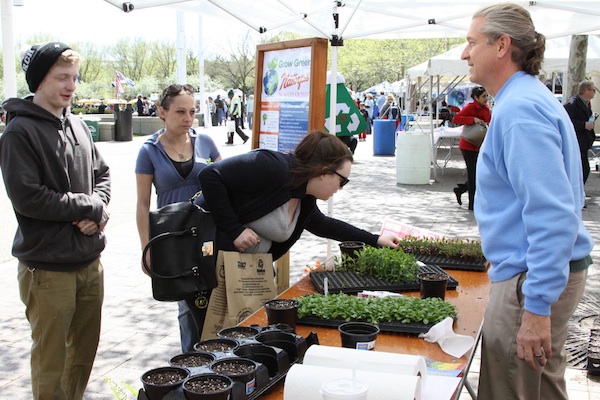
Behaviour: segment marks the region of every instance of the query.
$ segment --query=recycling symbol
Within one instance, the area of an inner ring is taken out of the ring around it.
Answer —
[[[336,110],[336,125],[335,132],[336,136],[350,136],[358,134],[366,130],[366,122],[351,97],[344,84],[338,82],[337,87]],[[327,84],[326,91],[326,112],[325,127],[328,131],[330,120],[330,84]]]

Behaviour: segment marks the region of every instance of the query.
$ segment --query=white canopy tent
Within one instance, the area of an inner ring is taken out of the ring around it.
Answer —
[[[463,44],[439,55],[435,56],[424,62],[407,70],[408,75],[412,80],[418,77],[439,76],[444,76],[451,77],[468,75],[469,69],[467,62],[461,59],[461,53],[466,45]],[[567,72],[568,66],[571,36],[556,38],[547,40],[544,61],[542,65],[543,71],[548,75],[554,72]],[[600,76],[600,38],[591,34],[588,38],[586,73],[590,75],[596,74]]]

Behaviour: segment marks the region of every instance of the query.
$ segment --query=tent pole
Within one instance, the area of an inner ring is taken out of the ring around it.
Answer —
[[[328,126],[329,133],[335,135],[336,130],[337,108],[337,88],[338,78],[337,74],[338,64],[338,55],[337,46],[341,43],[338,41],[334,42],[333,38],[338,38],[337,33],[339,21],[339,15],[337,9],[337,3],[334,3],[333,11],[332,15],[334,23],[333,33],[331,43],[331,64],[330,87],[330,111],[329,128]],[[327,260],[331,259],[332,255],[332,243],[331,239],[327,239]],[[333,197],[328,198],[328,216],[333,217]]]
[[[434,140],[433,112],[432,114],[431,109],[433,105],[433,77],[429,76],[429,98],[431,99],[430,104],[430,114],[431,118],[430,129],[431,147],[432,145],[431,153],[433,168],[433,180],[437,182],[437,151]],[[437,77],[439,83],[439,74]],[[437,113],[437,106],[436,111]]]

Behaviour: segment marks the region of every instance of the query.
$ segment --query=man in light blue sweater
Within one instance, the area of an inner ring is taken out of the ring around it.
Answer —
[[[509,3],[489,6],[478,11],[474,16],[467,35],[468,43],[462,55],[470,67],[470,81],[483,85],[494,97],[495,107],[487,135],[480,152],[477,167],[477,190],[474,207],[485,255],[492,265],[489,274],[491,282],[490,295],[483,326],[482,359],[478,398],[487,400],[502,399],[567,399],[564,377],[565,365],[564,343],[567,335],[567,324],[583,293],[593,242],[582,221],[581,210],[584,204],[581,163],[576,135],[565,110],[538,78],[545,47],[545,37],[536,32],[529,13],[518,5]]]

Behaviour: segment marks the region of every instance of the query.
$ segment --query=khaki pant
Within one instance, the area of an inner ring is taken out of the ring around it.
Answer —
[[[33,344],[31,350],[31,371],[33,398],[37,400],[75,400],[82,399],[89,378],[96,353],[100,334],[101,310],[103,299],[103,268],[98,258],[87,266],[71,272],[59,272],[28,268],[19,261],[18,270],[18,278],[21,299],[26,307],[26,315],[31,327]]]
[[[587,270],[570,273],[567,285],[560,297],[551,307],[552,358],[548,360],[546,367],[532,371],[525,362],[517,357],[517,347],[516,340],[523,313],[523,303],[524,299],[521,289],[526,273],[519,274],[507,281],[492,283],[482,331],[481,366],[478,395],[479,400],[555,400],[568,399],[564,376],[566,365],[566,357],[564,347],[568,331],[568,321],[575,310],[584,292]]]

